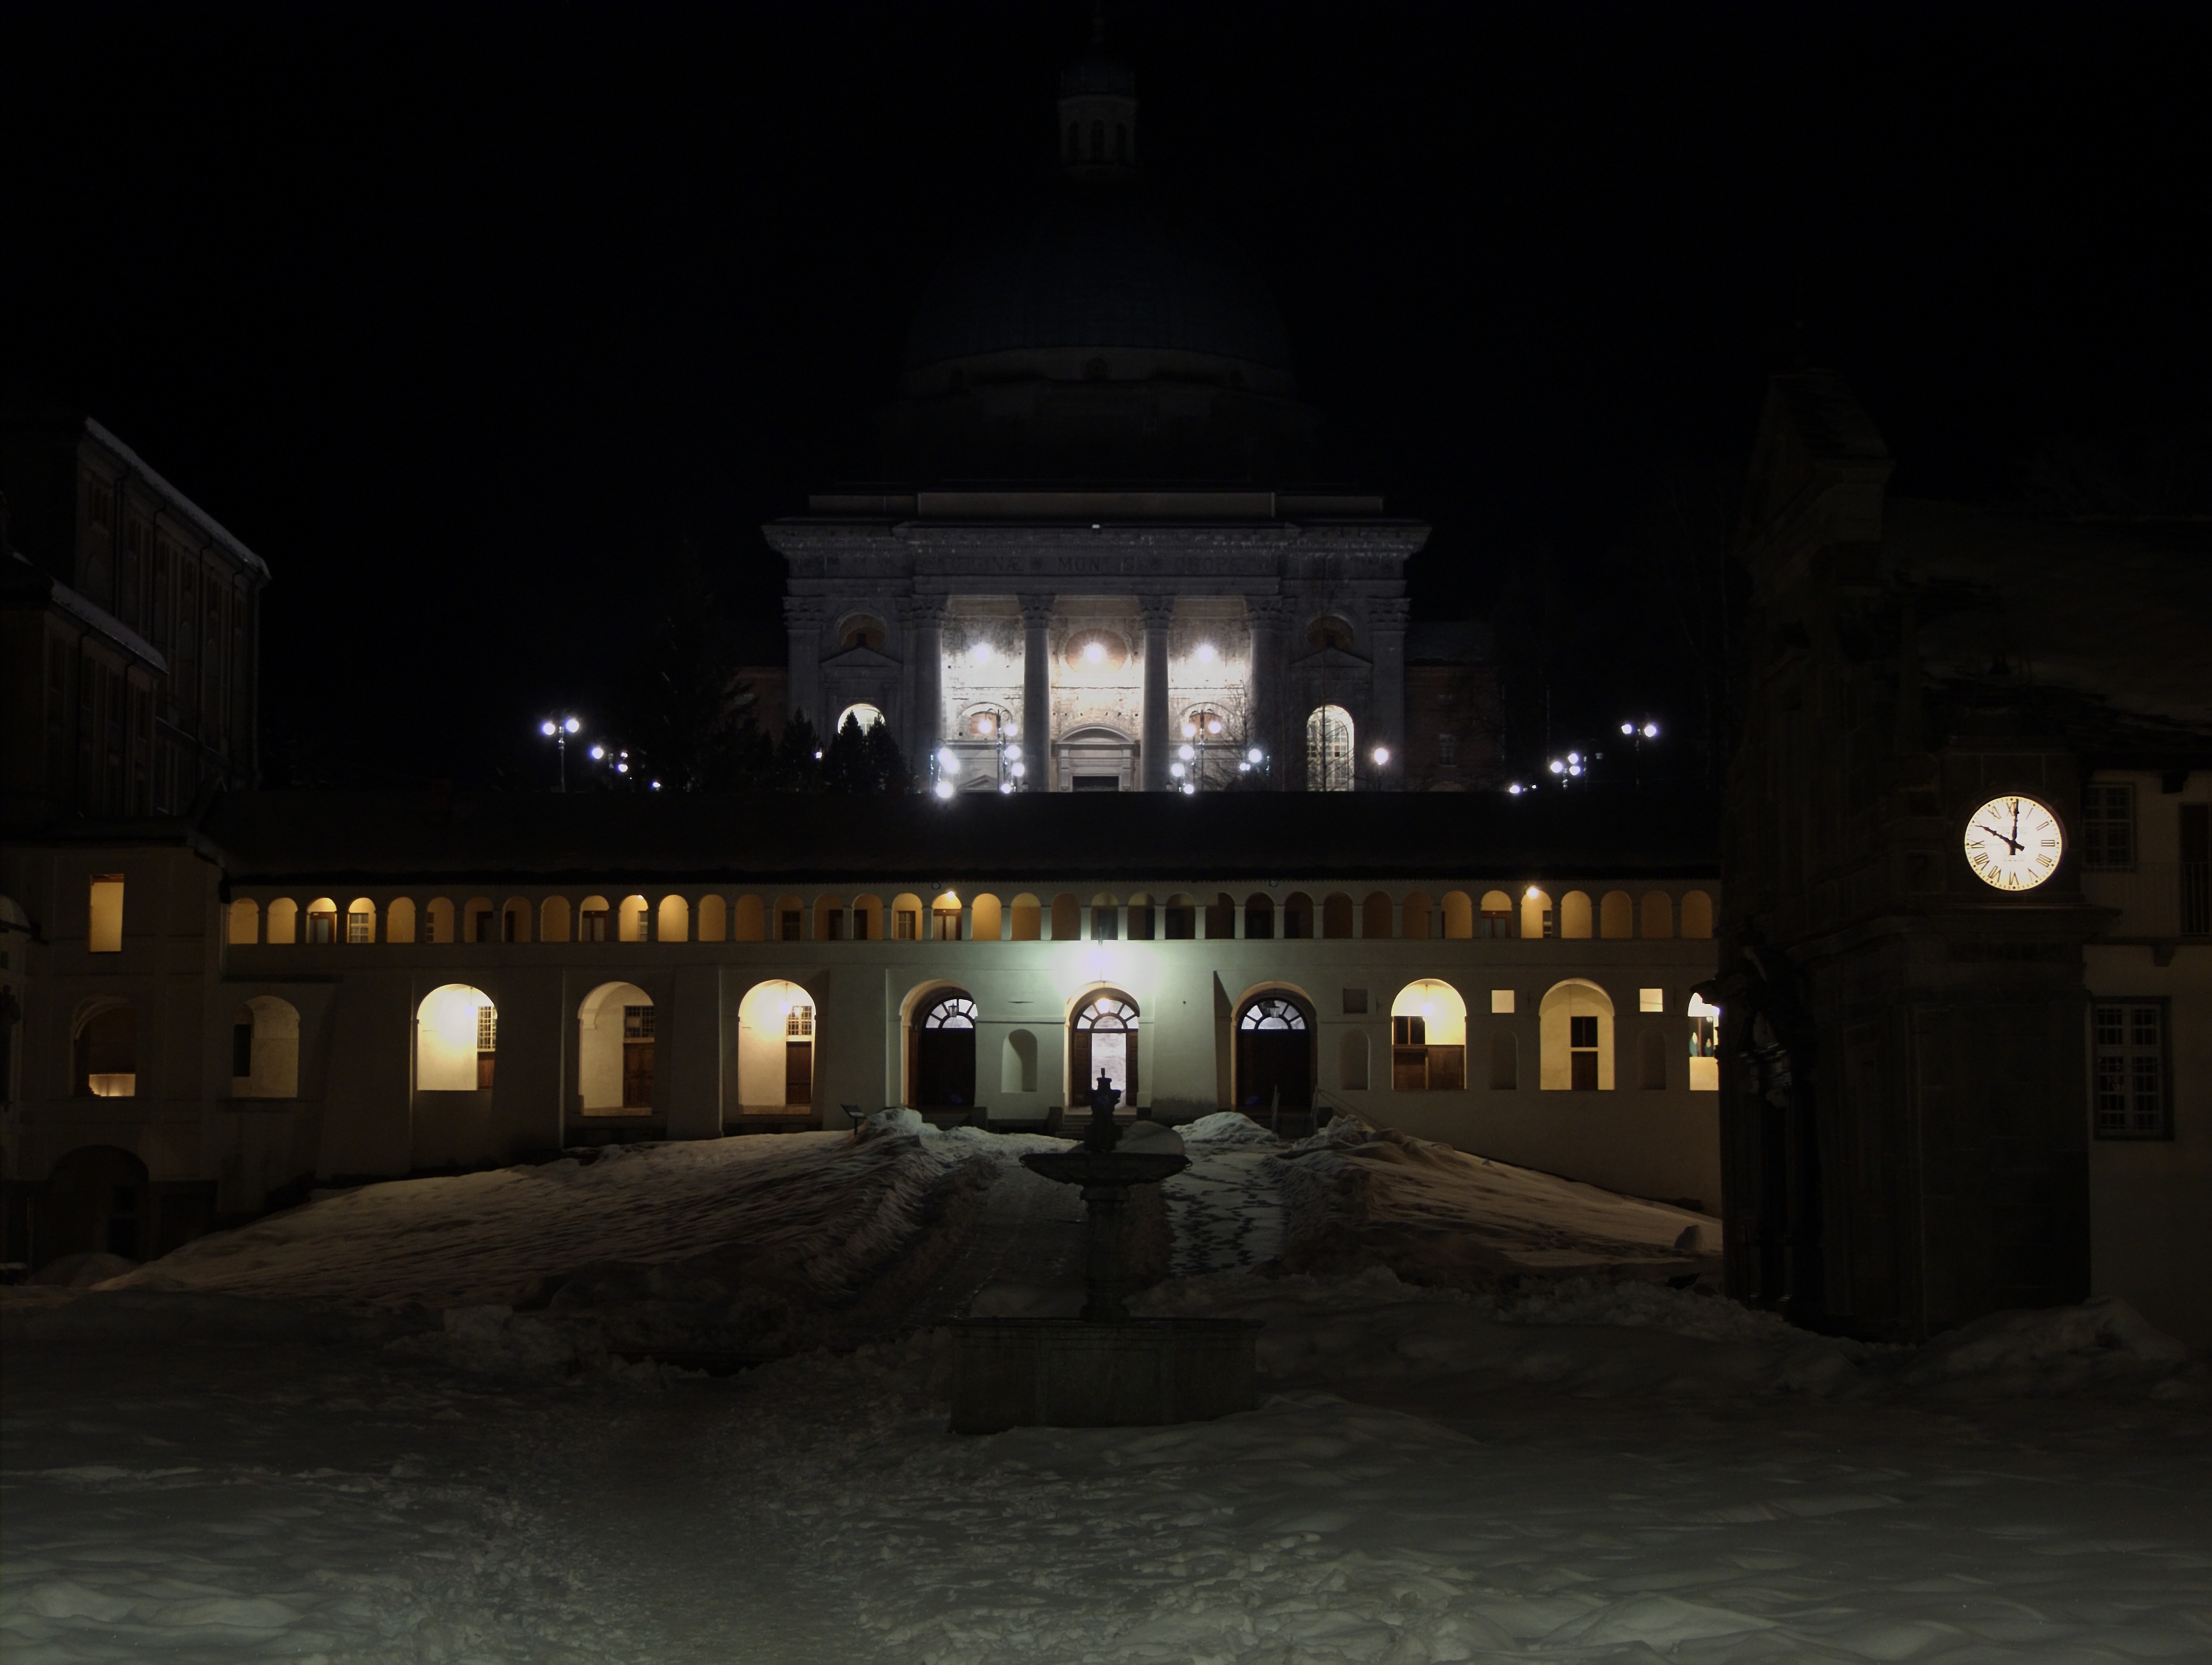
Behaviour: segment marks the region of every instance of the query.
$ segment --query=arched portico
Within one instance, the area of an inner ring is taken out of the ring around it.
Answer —
[[[744,995],[739,1004],[738,1098],[741,1111],[782,1111],[787,1106],[811,1105],[815,1075],[816,1003],[811,993],[797,983],[773,979],[757,984]]]

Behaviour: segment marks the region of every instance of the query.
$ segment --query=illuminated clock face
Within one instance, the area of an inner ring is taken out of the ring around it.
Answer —
[[[1965,854],[1978,877],[1996,889],[2021,892],[2039,886],[2052,876],[2063,852],[2063,835],[2057,818],[2047,806],[2031,797],[2011,796],[1993,798],[1971,815],[1963,836]]]

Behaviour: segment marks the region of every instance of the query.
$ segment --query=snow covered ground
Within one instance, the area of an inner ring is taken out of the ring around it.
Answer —
[[[2212,1659],[2212,1386],[2207,1369],[2117,1303],[1993,1319],[1917,1351],[1832,1342],[1665,1280],[1696,1217],[1352,1129],[1287,1153],[1233,1119],[1199,1132],[1193,1169],[1158,1213],[1166,1282],[1143,1298],[1152,1311],[1261,1317],[1262,1408],[1209,1425],[957,1437],[945,1432],[946,1341],[932,1325],[951,1301],[1018,1308],[1067,1279],[1073,1216],[1055,1196],[1006,1183],[1012,1145],[978,1133],[726,1141],[582,1166],[371,1188],[270,1220],[88,1293],[8,1292],[0,1644],[11,1665],[101,1661],[946,1662],[1204,1661],[1270,1665],[1468,1660],[2063,1662]],[[624,1352],[793,1346],[830,1334],[857,1344],[714,1377],[623,1360]],[[1323,1270],[1284,1273],[1324,1235]]]

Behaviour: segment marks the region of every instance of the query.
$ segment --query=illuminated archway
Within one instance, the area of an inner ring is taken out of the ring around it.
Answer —
[[[1609,1091],[1614,1088],[1614,1013],[1612,1000],[1598,984],[1574,978],[1556,984],[1544,996],[1539,1008],[1540,1053],[1540,1086],[1543,1090]]]
[[[1135,1002],[1121,990],[1104,988],[1088,990],[1079,1000],[1069,1020],[1069,1105],[1086,1105],[1102,1072],[1122,1095],[1117,1103],[1125,1109],[1133,1104],[1139,1075],[1139,1014]]]
[[[1392,1087],[1398,1091],[1458,1090],[1465,1087],[1466,1007],[1463,998],[1451,984],[1429,978],[1409,984],[1401,990],[1392,1002]]]
[[[496,1047],[496,1008],[489,996],[468,984],[451,984],[433,990],[419,1004],[416,1024],[416,1085],[417,1091],[475,1091],[492,1087]]]
[[[599,985],[583,999],[578,1009],[578,1084],[581,1113],[587,1115],[649,1115],[654,1104],[655,1005],[647,992],[629,982],[613,982]]]
[[[813,1098],[817,1008],[812,996],[800,985],[784,979],[757,984],[745,994],[739,1004],[738,1096],[742,1110],[781,1110],[792,1105],[811,1106]]]

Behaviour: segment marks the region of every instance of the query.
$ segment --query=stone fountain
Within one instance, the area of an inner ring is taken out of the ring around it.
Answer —
[[[1024,1155],[1023,1165],[1045,1178],[1080,1186],[1086,1208],[1085,1262],[1087,1299],[1079,1318],[969,1318],[954,1324],[952,1431],[981,1434],[1024,1426],[1141,1426],[1209,1419],[1255,1406],[1255,1324],[1241,1321],[1131,1317],[1126,1304],[1133,1287],[1121,1248],[1129,1187],[1164,1181],[1189,1166],[1179,1137],[1162,1128],[1127,1149],[1113,1111],[1121,1095],[1103,1072],[1091,1097],[1091,1123],[1083,1144],[1072,1150]]]

